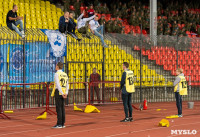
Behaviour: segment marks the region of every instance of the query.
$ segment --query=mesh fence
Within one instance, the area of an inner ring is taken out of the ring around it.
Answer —
[[[67,72],[71,82],[86,82],[90,81],[90,76],[93,68],[97,68],[97,71],[100,75],[102,81],[120,81],[123,72],[122,67],[122,63],[126,61],[130,63],[130,69],[134,71],[135,79],[134,83],[136,88],[136,92],[133,96],[133,102],[139,102],[145,98],[152,102],[169,101],[174,101],[175,99],[173,93],[173,82],[176,76],[175,71],[178,67],[183,68],[188,84],[189,95],[184,97],[185,100],[199,100],[200,73],[199,69],[200,63],[199,59],[200,55],[199,49],[200,43],[200,39],[195,37],[182,37],[163,35],[157,36],[157,45],[155,46],[155,42],[152,42],[149,35],[131,34],[106,34],[104,37],[105,41],[109,48],[103,48],[100,39],[93,35],[90,39],[83,37],[80,33],[76,35],[83,40],[79,42],[68,34],[67,39],[67,55],[60,58],[53,57],[49,52],[50,44],[45,34],[40,29],[26,29],[26,38],[22,39],[12,31],[5,27],[0,27],[0,38],[1,46],[0,44],[1,69],[0,73],[1,81],[1,85],[6,83],[41,82],[46,82],[48,83],[53,82],[56,62],[60,61],[64,61],[64,71]],[[70,89],[78,89],[86,91],[86,86],[70,86]],[[114,86],[112,85],[107,85],[107,88]],[[11,87],[11,89],[15,89],[17,87]]]

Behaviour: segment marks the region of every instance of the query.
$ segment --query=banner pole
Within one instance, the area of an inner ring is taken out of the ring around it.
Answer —
[[[26,43],[25,38],[23,38],[23,83],[26,83],[26,56],[25,43],[25,41]],[[25,108],[25,98],[26,100],[25,95],[25,85],[23,85],[23,108]],[[26,15],[24,15],[24,33],[25,35],[26,25]]]

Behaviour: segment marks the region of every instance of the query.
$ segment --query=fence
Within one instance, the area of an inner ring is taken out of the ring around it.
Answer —
[[[67,56],[60,58],[56,58],[49,54],[49,48],[50,46],[47,37],[38,29],[25,29],[26,36],[27,36],[25,40],[21,40],[15,32],[11,31],[6,27],[1,27],[0,40],[1,43],[0,48],[0,56],[1,62],[0,67],[1,87],[3,84],[16,83],[21,83],[25,82],[29,83],[44,82],[50,83],[54,80],[55,66],[57,61],[64,61],[64,71],[67,72],[70,79],[70,83],[88,82],[93,68],[96,67],[102,81],[113,81],[114,76],[116,78],[114,81],[120,81],[123,70],[122,69],[122,64],[125,60],[130,63],[130,69],[134,71],[136,78],[134,83],[136,87],[137,96],[135,96],[135,102],[142,102],[144,98],[147,98],[146,94],[153,96],[150,98],[151,102],[164,101],[171,101],[174,99],[165,98],[166,93],[171,92],[173,87],[173,81],[175,77],[175,71],[178,66],[184,69],[184,74],[187,76],[188,86],[190,82],[191,100],[199,100],[199,96],[198,92],[200,87],[200,73],[199,68],[200,64],[199,60],[200,56],[199,48],[200,44],[200,39],[193,37],[191,38],[187,37],[167,36],[161,35],[157,37],[157,45],[155,46],[151,43],[150,36],[137,34],[107,34],[104,36],[107,44],[111,48],[103,48],[100,41],[96,36],[92,36],[91,39],[85,38],[78,34],[78,37],[83,38],[80,43],[70,36],[67,36]],[[81,103],[88,102],[82,100]],[[163,98],[157,98],[157,96],[161,97]],[[70,102],[74,102],[71,99]]]
[[[1,90],[1,94],[0,99],[1,97],[0,106],[0,113],[2,113],[3,115],[3,110],[24,109],[28,109],[39,108],[41,107],[46,109],[44,110],[50,114],[51,114],[51,112],[52,111],[48,110],[49,102],[48,98],[49,94],[48,85],[45,83],[23,83],[19,84],[6,84],[2,85]],[[4,115],[8,118],[10,118],[6,116],[7,115]],[[44,112],[43,110],[42,114]],[[52,112],[53,113],[55,114],[56,113]]]

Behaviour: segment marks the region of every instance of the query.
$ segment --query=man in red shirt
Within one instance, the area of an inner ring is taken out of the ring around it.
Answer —
[[[93,68],[93,72],[90,76],[90,82],[94,82],[96,82],[91,85],[90,90],[91,103],[93,103],[94,99],[93,94],[94,96],[94,90],[96,92],[96,96],[97,96],[98,103],[100,103],[99,88],[98,84],[99,85],[98,83],[95,83],[98,82],[102,79],[100,79],[100,75],[97,73],[96,72],[96,68]]]
[[[95,11],[93,8],[93,5],[91,3],[90,8],[88,11],[88,17],[90,17],[94,15]]]

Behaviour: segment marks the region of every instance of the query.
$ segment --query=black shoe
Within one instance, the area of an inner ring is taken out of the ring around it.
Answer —
[[[133,122],[133,118],[131,117],[129,117],[130,122]]]
[[[80,38],[76,39],[80,42],[82,39],[78,39]]]
[[[56,125],[51,128],[63,128],[63,126],[61,125]]]
[[[124,118],[126,119],[119,121],[122,122],[130,122],[129,118]]]

